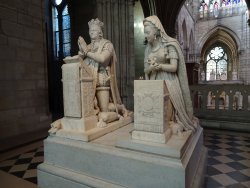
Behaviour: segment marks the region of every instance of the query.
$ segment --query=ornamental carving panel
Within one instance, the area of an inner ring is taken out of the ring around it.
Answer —
[[[154,132],[162,133],[165,130],[167,111],[165,107],[167,106],[167,100],[168,100],[166,87],[163,80],[138,80],[136,81],[135,82],[135,90],[134,94],[135,104],[134,108],[135,118],[134,127],[135,125],[135,130],[139,130],[143,131]]]

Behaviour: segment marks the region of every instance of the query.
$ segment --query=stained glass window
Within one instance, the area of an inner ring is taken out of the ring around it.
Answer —
[[[53,8],[52,13],[53,11],[53,23],[54,39],[54,50],[57,58],[58,56],[59,58],[59,34],[58,19],[58,12],[56,8]]]
[[[71,29],[70,16],[68,10],[68,5],[62,4],[62,0],[55,0],[52,8],[53,22],[53,31],[54,39],[53,37],[54,43],[54,53],[56,58],[62,58],[70,55],[71,47]]]
[[[223,17],[224,16],[230,16],[234,14],[238,14],[240,13],[246,9],[246,5],[245,0],[200,0],[200,4],[198,7],[199,15],[200,19],[207,18],[215,18],[219,16]]]
[[[62,15],[62,24],[63,40],[63,50],[64,56],[69,56],[70,54],[71,47],[70,44],[71,33],[70,30],[70,17],[68,11],[68,7],[67,4],[63,10]]]
[[[206,58],[206,80],[219,80],[223,79],[223,80],[227,79],[228,63],[228,57],[224,49],[220,46],[216,46],[210,50]],[[223,77],[220,76],[223,75]]]

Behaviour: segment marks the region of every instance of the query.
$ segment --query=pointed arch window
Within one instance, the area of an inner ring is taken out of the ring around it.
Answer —
[[[65,0],[52,0],[52,9],[53,37],[54,58],[59,59],[61,59],[65,57],[70,55],[71,47],[71,24],[70,15],[68,9],[68,5]]]
[[[227,80],[228,64],[228,56],[225,50],[220,46],[215,46],[217,47],[213,47],[208,53],[206,57],[206,79],[207,81],[216,80]]]

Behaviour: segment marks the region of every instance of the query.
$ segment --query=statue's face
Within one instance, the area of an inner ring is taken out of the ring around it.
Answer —
[[[146,40],[147,38],[148,43],[152,43],[155,39],[156,34],[155,29],[151,26],[145,26],[144,29],[144,33]]]
[[[94,25],[89,28],[89,33],[91,40],[94,39],[98,39],[100,35],[100,31],[101,33],[100,28],[100,27],[96,25]]]

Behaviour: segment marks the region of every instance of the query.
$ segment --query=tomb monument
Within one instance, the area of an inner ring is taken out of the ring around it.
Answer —
[[[65,117],[53,123],[50,131],[50,135],[44,142],[44,163],[38,166],[38,186],[42,188],[88,188],[92,187],[99,188],[161,188],[165,187],[178,188],[202,188],[206,168],[207,150],[203,144],[203,129],[199,126],[199,121],[193,114],[193,108],[188,85],[184,58],[178,42],[166,34],[157,16],[151,16],[144,19],[144,31],[147,42],[144,61],[145,80],[134,80],[134,114],[126,109],[120,99],[115,76],[115,55],[112,43],[102,37],[101,28],[104,24],[97,19],[89,21],[91,44],[87,45],[84,39],[80,36],[78,41],[79,49],[79,55],[65,59],[66,64],[62,66]],[[134,115],[134,124],[132,122]]]

